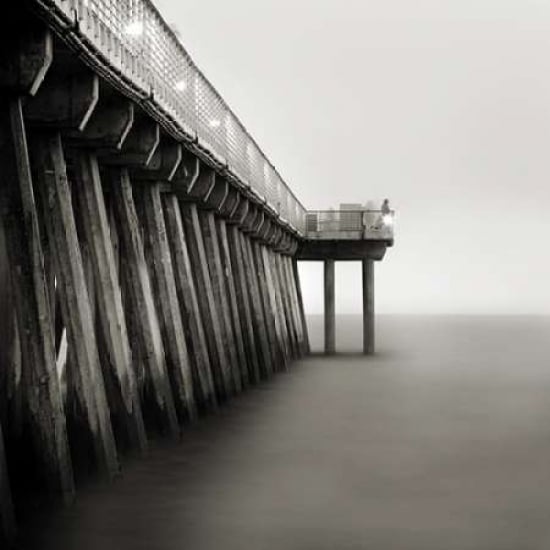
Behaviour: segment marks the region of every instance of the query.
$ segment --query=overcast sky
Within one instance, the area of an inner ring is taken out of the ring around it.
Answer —
[[[388,196],[397,210],[396,243],[376,270],[378,312],[550,313],[550,71],[550,3],[544,0],[155,0],[166,19],[176,25],[189,52],[251,132],[307,208],[326,208],[344,202],[363,202]],[[359,267],[345,266],[337,270],[338,308],[342,313],[360,311]],[[322,310],[321,270],[312,265],[302,271],[304,290],[310,311]]]

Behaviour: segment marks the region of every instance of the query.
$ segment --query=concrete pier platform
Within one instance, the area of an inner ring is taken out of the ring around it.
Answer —
[[[47,517],[21,529],[25,536],[20,545],[24,549],[185,550],[268,550],[536,550],[550,547],[550,477],[548,463],[550,452],[550,370],[548,366],[550,320],[542,318],[380,318],[378,351],[372,358],[357,354],[311,357],[296,363],[290,371],[239,396],[217,414],[202,419],[185,435],[183,444],[152,449],[148,457],[125,467],[123,477],[112,485],[80,491],[76,505],[52,519]],[[360,343],[361,319],[337,319],[339,348],[346,345],[341,336]],[[313,326],[312,337],[322,338],[322,319]]]

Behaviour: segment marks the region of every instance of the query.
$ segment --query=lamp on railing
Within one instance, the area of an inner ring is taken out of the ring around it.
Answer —
[[[126,26],[124,30],[125,34],[136,37],[142,35],[144,31],[144,26],[143,21],[130,21]]]
[[[187,84],[185,80],[179,80],[174,86],[175,89],[180,92],[184,92],[186,90],[187,86]]]
[[[384,225],[389,227],[393,226],[394,221],[393,216],[392,214],[385,214],[382,216],[382,220]]]

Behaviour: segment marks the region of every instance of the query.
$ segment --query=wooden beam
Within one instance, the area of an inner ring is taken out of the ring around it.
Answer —
[[[268,298],[275,325],[275,329],[277,336],[281,353],[282,364],[281,367],[287,370],[290,357],[286,328],[282,315],[282,307],[280,299],[280,290],[278,285],[272,257],[272,252],[267,246],[257,243],[260,255],[263,260],[263,264],[268,292]]]
[[[135,338],[131,343],[131,347],[139,349],[147,378],[145,401],[141,404],[146,422],[175,438],[179,438],[179,428],[173,396],[167,371],[165,355],[157,312],[155,308],[151,283],[146,264],[142,238],[142,231],[136,211],[131,181],[127,169],[121,168],[110,171],[110,189],[118,236],[121,242],[122,262],[124,277],[124,284],[128,298],[126,313],[130,319]]]
[[[237,362],[243,387],[247,387],[250,383],[247,356],[245,350],[242,325],[237,300],[235,273],[232,263],[229,246],[226,221],[222,219],[217,219],[216,221],[220,250],[222,272],[225,278],[225,284],[235,346],[237,357]]]
[[[199,216],[196,204],[192,203],[182,203],[181,208],[187,237],[188,249],[194,276],[201,313],[208,345],[214,381],[218,397],[221,401],[231,396],[233,392],[231,369],[223,341],[221,322],[215,302],[212,284]]]
[[[170,378],[176,409],[180,423],[196,418],[196,408],[193,390],[191,370],[178,297],[175,284],[175,279],[163,211],[160,192],[158,184],[146,184],[139,188],[140,200],[143,214],[142,223],[144,231],[145,254],[151,278],[153,282],[154,296],[160,320],[161,333],[163,338],[168,374]]]
[[[297,259],[293,257],[292,263],[294,284],[298,305],[298,312],[300,317],[303,339],[303,354],[306,355],[310,353],[310,346],[309,337],[304,305],[298,268]]]
[[[4,28],[0,34],[0,80],[2,89],[16,95],[33,95],[37,93],[53,60],[53,36],[50,30],[40,21],[30,17],[26,11],[13,8],[10,12],[10,16],[6,18],[10,28]],[[14,33],[15,28],[18,32]]]
[[[99,356],[96,337],[76,227],[61,137],[58,132],[36,134],[31,147],[33,170],[41,196],[44,221],[55,260],[55,271],[61,298],[61,309],[67,332],[68,344],[74,360],[71,364],[79,390],[79,402],[84,412],[86,424],[93,444],[97,466],[106,477],[112,478],[119,472],[119,466]]]
[[[283,258],[280,253],[274,252],[274,264],[277,278],[281,294],[281,301],[283,318],[286,325],[291,356],[293,359],[297,359],[300,355],[298,347],[298,341],[291,311],[291,306],[289,294],[289,290],[283,270]]]
[[[256,332],[259,346],[261,350],[263,373],[264,377],[268,377],[276,370],[277,360],[276,348],[274,344],[274,336],[272,323],[268,322],[268,311],[265,310],[264,303],[264,291],[260,281],[263,281],[258,273],[250,239],[240,231],[246,273],[248,274],[248,282],[251,293]]]
[[[180,206],[175,194],[166,194],[162,196],[165,216],[167,234],[172,254],[176,288],[182,313],[182,319],[187,340],[189,354],[192,359],[193,375],[195,393],[199,406],[208,409],[216,409],[217,402],[206,337],[188,250],[187,239],[182,220]]]
[[[2,102],[0,109],[0,164],[2,168],[2,183],[0,187],[0,203],[11,273],[11,281],[24,366],[24,378],[26,386],[26,416],[37,453],[39,474],[45,481],[51,493],[67,504],[73,499],[74,486],[65,419],[55,361],[54,334],[51,320],[37,210],[35,202],[22,108],[20,99]]]
[[[89,251],[90,263],[92,270],[92,285],[88,285],[88,291],[94,284],[96,300],[99,306],[97,310],[108,357],[105,362],[110,366],[106,373],[111,379],[115,402],[111,407],[113,416],[120,417],[120,422],[125,428],[120,437],[124,437],[124,443],[139,451],[144,451],[147,447],[147,441],[136,380],[132,364],[132,359],[117,270],[97,158],[92,152],[79,152],[75,159],[75,195],[78,199],[83,237]]]
[[[86,127],[99,100],[99,77],[91,71],[81,70],[67,74],[66,70],[51,71],[45,83],[34,97],[25,104],[25,117],[28,122],[37,125],[54,127],[58,129],[74,129],[82,132]]]
[[[199,211],[199,219],[200,219],[207,260],[209,269],[213,292],[222,331],[222,336],[224,343],[231,372],[232,382],[233,388],[239,393],[242,389],[242,385],[241,374],[238,363],[238,359],[231,317],[228,300],[228,295],[226,287],[226,276],[222,267],[220,249],[214,212],[210,211]]]
[[[299,353],[299,357],[303,357],[308,352],[305,348],[305,340],[300,312],[300,308],[293,274],[292,259],[290,256],[283,256],[282,258],[284,271],[288,287],[291,304],[291,312],[293,316],[293,320],[297,336],[298,349]]]
[[[227,228],[229,246],[234,275],[237,305],[238,306],[245,349],[249,371],[249,381],[255,384],[259,383],[261,379],[260,368],[261,359],[259,355],[259,347],[256,343],[255,332],[261,330],[260,326],[255,327],[253,320],[251,290],[249,287],[248,277],[243,256],[242,245],[238,227],[230,224]]]

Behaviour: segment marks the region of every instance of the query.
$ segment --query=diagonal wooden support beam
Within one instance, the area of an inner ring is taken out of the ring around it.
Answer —
[[[232,327],[232,332],[236,350],[236,358],[242,384],[245,388],[250,384],[249,376],[248,359],[245,350],[242,325],[237,300],[235,272],[230,253],[226,221],[222,219],[217,219],[216,222],[220,251],[222,272],[226,282],[225,286]]]
[[[20,337],[26,387],[26,415],[39,462],[37,466],[38,474],[45,482],[51,493],[67,503],[73,501],[74,485],[65,420],[55,362],[54,334],[50,313],[38,216],[34,194],[21,101],[17,99],[4,100],[0,108],[0,164],[2,168],[2,182],[0,186],[0,205],[11,272],[18,331]]]
[[[175,281],[174,271],[171,258],[159,187],[159,183],[142,185],[139,190],[141,210],[143,214],[143,223],[146,259],[153,284],[155,301],[160,319],[161,332],[163,337],[167,368],[171,383],[175,403],[180,423],[196,418],[196,410],[190,364]]]
[[[307,324],[303,299],[300,280],[297,260],[295,257],[292,261],[292,267],[294,283],[294,287],[296,294],[298,305],[298,313],[299,313],[302,330],[303,354],[305,355],[310,353],[310,345]]]
[[[257,344],[261,352],[263,372],[262,373],[264,377],[268,377],[276,370],[277,360],[277,354],[276,346],[274,342],[274,334],[272,325],[269,320],[269,312],[265,310],[264,291],[265,283],[257,269],[251,242],[248,236],[239,231],[243,252],[243,257],[245,265],[245,271],[248,276],[248,283],[251,291],[252,307],[254,317],[257,340]]]
[[[85,424],[92,442],[96,461],[99,468],[106,477],[112,478],[119,472],[119,466],[99,356],[96,337],[76,227],[61,137],[58,132],[36,134],[31,149],[33,170],[41,196],[44,221],[55,260],[55,271],[61,298],[61,307],[71,353],[73,373],[79,390],[78,398],[85,417]]]
[[[228,300],[228,295],[226,287],[226,275],[223,270],[215,217],[213,211],[199,211],[199,215],[212,287],[215,301],[220,321],[222,336],[231,372],[232,382],[233,388],[238,392],[242,390],[241,372],[239,368],[236,346]]]
[[[131,342],[133,349],[138,350],[148,379],[145,388],[145,401],[143,405],[143,413],[146,421],[175,438],[179,437],[179,427],[167,369],[158,316],[155,307],[151,282],[146,264],[142,238],[142,231],[136,211],[131,181],[127,169],[113,169],[110,173],[110,188],[118,236],[121,242],[121,269],[124,273],[124,277],[129,303],[126,308],[127,317],[131,319],[135,334],[135,340]]]
[[[243,255],[242,245],[239,230],[235,225],[227,225],[228,239],[235,284],[237,306],[238,306],[248,367],[249,371],[249,381],[255,384],[259,383],[261,379],[260,368],[261,357],[259,355],[259,347],[256,343],[255,330],[260,330],[260,326],[254,327],[251,292],[248,281],[248,275]]]
[[[195,281],[204,328],[206,334],[214,381],[218,398],[222,400],[231,396],[233,392],[231,369],[227,351],[224,347],[222,332],[221,321],[215,301],[207,255],[197,207],[195,203],[181,203],[184,224],[187,236],[188,248]]]
[[[35,125],[54,127],[58,129],[75,129],[80,132],[85,129],[99,100],[99,77],[90,71],[85,70],[71,71],[58,69],[49,73],[45,84],[25,106],[25,116],[27,121]]]
[[[125,444],[139,451],[144,451],[147,446],[147,441],[136,380],[132,364],[132,359],[118,276],[97,158],[92,152],[80,152],[75,155],[75,195],[78,199],[83,237],[89,251],[93,276],[92,280],[98,305],[98,315],[108,356],[104,362],[110,366],[106,373],[112,380],[110,385],[115,402],[111,406],[113,416],[119,417],[125,431],[119,436],[125,439]]]
[[[183,225],[179,203],[176,195],[169,193],[162,196],[164,209],[167,233],[171,248],[176,287],[183,318],[183,323],[187,339],[189,354],[192,359],[194,386],[198,404],[207,409],[213,409],[217,408],[217,402],[206,337],[190,260],[187,242],[187,237]]]

